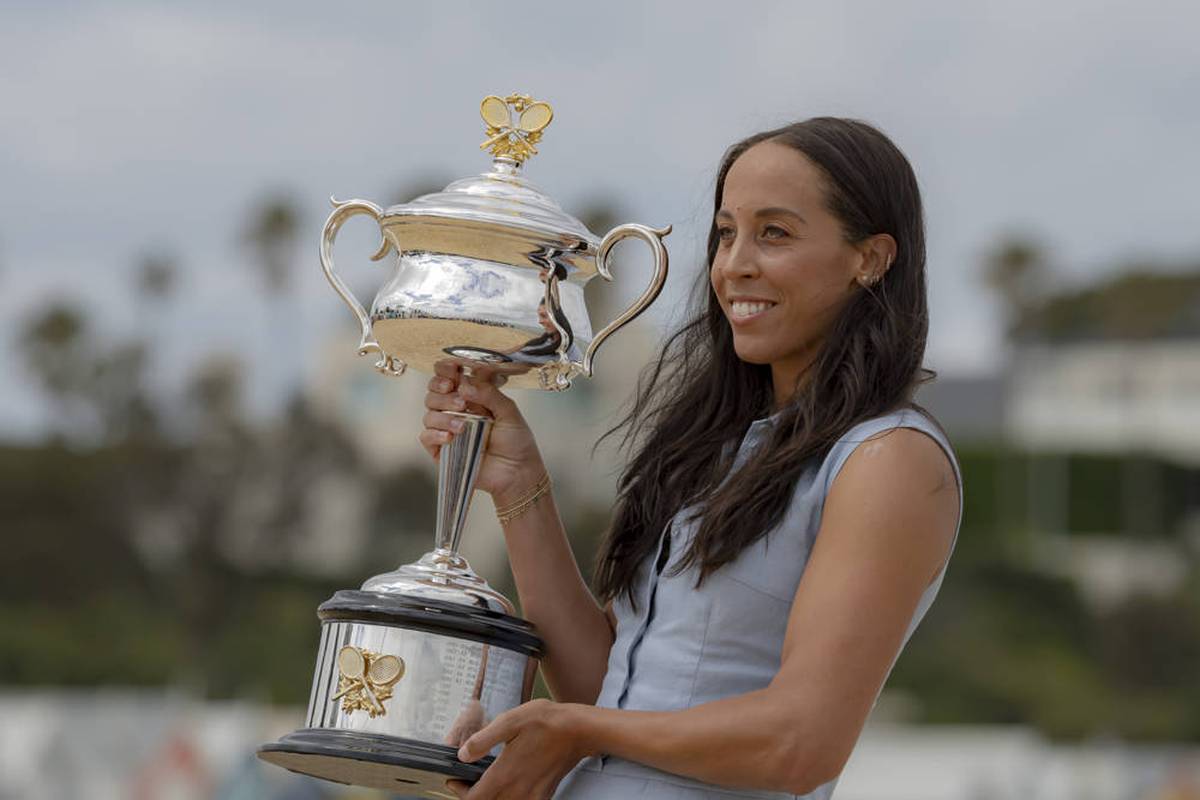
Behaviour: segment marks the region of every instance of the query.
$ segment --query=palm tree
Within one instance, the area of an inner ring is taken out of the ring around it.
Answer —
[[[145,254],[140,260],[137,268],[136,287],[138,295],[146,301],[160,301],[169,296],[174,288],[177,278],[177,266],[175,261],[170,255],[160,252]]]
[[[984,269],[984,282],[999,295],[1005,306],[1010,336],[1015,336],[1028,313],[1041,301],[1046,291],[1051,268],[1043,246],[1030,237],[1017,235],[1004,238],[985,256]]]
[[[252,252],[255,264],[263,278],[269,295],[273,297],[290,288],[292,269],[296,261],[298,237],[301,226],[302,214],[293,199],[287,195],[277,194],[266,199],[251,213],[249,222],[242,234],[242,241]]]

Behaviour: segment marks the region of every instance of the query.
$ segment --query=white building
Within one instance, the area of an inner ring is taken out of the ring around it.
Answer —
[[[1161,339],[1140,341],[1106,340],[1021,346],[1014,357],[1009,372],[1005,427],[1009,440],[1031,450],[1057,449],[1079,452],[1152,452],[1183,463],[1200,464],[1200,339]]]

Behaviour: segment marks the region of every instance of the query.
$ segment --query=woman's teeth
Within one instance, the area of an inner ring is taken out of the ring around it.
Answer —
[[[763,312],[772,307],[774,303],[758,301],[753,302],[741,301],[736,301],[731,304],[731,310],[734,317],[749,317]]]

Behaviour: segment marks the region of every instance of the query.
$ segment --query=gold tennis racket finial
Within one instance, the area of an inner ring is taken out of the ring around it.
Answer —
[[[540,141],[543,131],[553,119],[553,110],[547,102],[533,100],[529,95],[513,94],[506,97],[490,95],[483,99],[480,109],[481,116],[487,127],[486,131],[487,139],[480,145],[480,149],[489,149],[495,158],[506,158],[521,164],[537,152],[535,145]]]

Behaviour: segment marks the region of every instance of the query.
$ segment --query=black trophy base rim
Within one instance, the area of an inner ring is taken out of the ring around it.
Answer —
[[[411,739],[349,731],[325,729],[302,729],[260,747],[257,754],[260,759],[297,773],[333,782],[384,790],[395,794],[457,799],[445,785],[447,780],[454,779],[470,783],[476,782],[493,759],[489,756],[471,764],[460,761],[454,748]]]
[[[318,616],[323,622],[340,621],[374,623],[425,631],[450,637],[463,638],[501,647],[535,658],[542,658],[544,645],[531,623],[523,619],[494,610],[408,594],[358,590],[340,590],[318,607]]]

